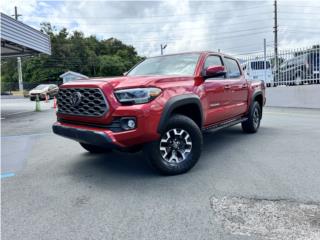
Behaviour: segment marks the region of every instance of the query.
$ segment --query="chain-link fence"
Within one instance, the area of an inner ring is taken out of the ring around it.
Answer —
[[[276,56],[272,53],[270,53],[259,55],[252,55],[239,58],[247,78],[248,80],[264,80],[267,86],[272,86],[285,85],[289,86],[293,85],[312,84],[320,84],[320,44],[312,47],[279,51],[278,56]]]

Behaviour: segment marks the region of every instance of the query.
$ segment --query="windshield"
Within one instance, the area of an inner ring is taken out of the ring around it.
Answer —
[[[139,64],[128,73],[128,76],[149,75],[180,75],[193,76],[200,54],[196,54],[188,54],[172,55],[164,56],[149,58],[145,60]]]
[[[49,85],[45,85],[41,84],[42,85],[38,85],[35,89],[34,87],[34,90],[43,90],[47,88],[48,88]]]
[[[264,61],[254,61],[256,62],[251,62],[251,69],[256,70],[263,70],[264,68]],[[270,67],[270,62],[266,61],[266,69],[269,69]]]

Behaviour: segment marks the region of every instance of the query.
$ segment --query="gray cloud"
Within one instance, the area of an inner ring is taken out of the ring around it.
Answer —
[[[31,4],[21,1],[20,4],[29,10],[24,15],[23,21],[38,28],[41,21],[49,21],[60,28],[65,27],[74,30],[81,30],[87,35],[95,35],[102,38],[116,37],[128,44],[132,44],[140,54],[148,56],[160,54],[160,43],[168,43],[166,53],[196,50],[219,50],[235,54],[248,53],[262,50],[263,37],[267,39],[269,50],[272,50],[273,38],[273,1],[269,0],[263,1],[180,1],[176,0],[166,1],[62,1],[56,2],[44,1]],[[279,1],[279,38],[280,48],[308,46],[320,42],[320,13],[320,4],[317,0],[309,1],[284,1]]]

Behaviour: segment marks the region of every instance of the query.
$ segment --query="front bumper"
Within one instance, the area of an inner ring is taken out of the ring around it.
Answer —
[[[117,145],[113,143],[112,139],[102,132],[83,129],[75,128],[67,126],[63,126],[59,124],[55,123],[52,127],[54,133],[61,136],[77,141],[83,143],[89,144],[106,148],[115,148],[118,146]]]
[[[98,146],[101,146],[111,148],[128,148],[137,145],[141,145],[147,142],[153,141],[159,138],[156,128],[157,124],[147,124],[147,122],[153,120],[152,116],[150,119],[144,119],[145,121],[141,118],[138,119],[137,128],[130,130],[124,130],[120,132],[115,131],[111,128],[109,129],[103,126],[98,127],[98,125],[84,125],[76,123],[69,123],[58,121],[53,124],[52,128],[54,133],[61,136],[80,142]],[[158,123],[159,119],[155,122]]]

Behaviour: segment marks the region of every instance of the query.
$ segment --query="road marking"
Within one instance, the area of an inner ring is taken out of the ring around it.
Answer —
[[[15,176],[15,173],[1,173],[0,177],[1,175],[1,179],[9,177],[11,177]]]

